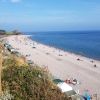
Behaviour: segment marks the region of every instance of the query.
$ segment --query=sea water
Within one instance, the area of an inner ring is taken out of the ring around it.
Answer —
[[[95,59],[100,60],[100,31],[58,31],[54,32],[26,32],[26,34],[28,34],[32,35],[31,39],[38,42],[42,43],[46,45],[52,46],[56,48],[57,48],[70,52],[85,56],[91,58]]]

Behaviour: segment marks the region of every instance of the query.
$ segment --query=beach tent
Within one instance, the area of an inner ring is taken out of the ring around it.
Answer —
[[[58,83],[57,85],[61,90],[63,92],[67,92],[73,90],[71,86],[70,86],[64,82],[60,82],[62,83]]]
[[[53,81],[56,85],[57,83],[57,85],[62,92],[67,94],[69,96],[77,94],[76,93],[71,86],[70,86],[62,80],[58,79],[53,80]]]
[[[72,100],[84,100],[82,96],[79,95],[73,90],[74,89],[62,80],[58,79],[53,80],[53,81],[56,85],[57,83],[57,87],[62,91],[63,94],[64,92],[67,97],[71,97]]]

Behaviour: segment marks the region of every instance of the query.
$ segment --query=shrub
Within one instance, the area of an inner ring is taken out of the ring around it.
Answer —
[[[25,61],[25,59],[19,58],[13,55],[7,55],[9,56],[5,58],[7,59],[4,59],[3,63],[2,76],[2,90],[4,91],[9,90],[9,92],[4,92],[1,97],[0,95],[0,100],[12,100],[10,99],[15,100],[68,100],[66,96],[63,94],[61,92],[53,83],[50,78],[48,73],[44,70],[39,67],[35,66],[32,67],[28,65]]]
[[[13,98],[13,96],[8,92],[10,91],[5,90],[7,91],[4,91],[0,97],[0,100],[12,100]]]
[[[12,55],[8,55],[10,56],[6,58],[3,60],[3,67],[8,67],[19,66],[17,67],[24,66],[28,66],[28,65],[24,60],[23,58]]]
[[[11,93],[14,97],[14,100],[65,100],[67,99],[54,84],[50,80],[46,72],[45,72],[41,69],[37,67],[22,67],[24,66],[20,67],[14,66],[12,67],[7,67],[7,68],[3,70],[2,79],[2,86],[4,90],[7,89],[11,90],[10,91],[10,95]]]

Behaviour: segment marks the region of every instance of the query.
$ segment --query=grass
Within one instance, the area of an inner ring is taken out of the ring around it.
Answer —
[[[12,35],[14,33],[10,32],[6,32],[6,35]]]
[[[50,77],[49,73],[47,72],[43,69],[35,65],[36,66],[31,66],[26,63],[25,59],[24,59],[20,57],[19,58],[15,55],[10,54],[4,59],[3,60],[2,80],[2,89],[4,92],[5,98],[6,96],[8,97],[12,96],[14,98],[10,99],[5,99],[8,100],[68,100],[68,98],[62,93],[61,92],[54,83],[53,83],[51,78]],[[9,91],[9,93],[7,93],[4,91]],[[0,99],[1,100],[6,100],[4,99]],[[5,95],[6,94],[8,95]]]

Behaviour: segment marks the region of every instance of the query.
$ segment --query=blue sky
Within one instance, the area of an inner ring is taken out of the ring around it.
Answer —
[[[4,29],[9,30],[17,29],[23,31],[54,31],[77,30],[100,30],[100,0],[0,0],[0,29]]]

